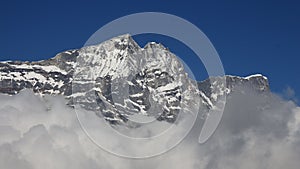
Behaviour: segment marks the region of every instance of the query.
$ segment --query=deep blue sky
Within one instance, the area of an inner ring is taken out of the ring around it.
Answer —
[[[65,1],[50,0],[52,1],[9,0],[0,2],[0,60],[37,60],[51,58],[57,53],[69,49],[81,47],[90,36],[102,26],[109,22],[122,16],[138,12],[163,12],[173,14],[188,20],[200,28],[209,38],[217,50],[223,63],[226,73],[243,76],[255,73],[261,73],[269,77],[272,90],[281,94],[288,86],[295,90],[297,96],[300,96],[300,81],[299,77],[300,51],[300,3],[296,0],[279,1],[275,0],[269,1],[235,1],[231,0],[221,1],[203,1],[197,0],[193,1],[183,0],[122,0],[116,1],[112,0],[104,1],[97,0]],[[145,44],[148,40],[162,42],[183,59],[188,60],[186,55],[191,55],[191,51],[189,51],[180,43],[165,37],[147,35],[135,38],[141,44]],[[192,61],[190,65],[194,71],[199,71],[198,79],[203,79],[207,73],[203,73],[203,67]]]

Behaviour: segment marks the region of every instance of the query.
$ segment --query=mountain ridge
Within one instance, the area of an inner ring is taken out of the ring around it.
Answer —
[[[28,88],[39,94],[63,95],[69,100],[68,104],[73,105],[75,102],[88,109],[95,110],[102,112],[99,116],[103,117],[112,123],[126,123],[129,116],[133,113],[140,113],[146,115],[151,115],[162,121],[174,122],[182,106],[189,107],[195,98],[202,100],[205,106],[212,107],[222,97],[228,95],[232,90],[236,90],[240,86],[247,85],[259,92],[270,92],[268,79],[262,75],[254,75],[246,77],[242,77],[227,75],[224,77],[212,77],[200,82],[195,82],[188,77],[182,65],[175,55],[162,45],[154,42],[150,42],[142,48],[135,42],[129,34],[120,36],[116,37],[99,44],[85,47],[79,49],[69,50],[59,53],[54,57],[47,60],[32,62],[10,61],[0,62],[0,93],[12,95],[18,94],[22,90]],[[121,88],[129,88],[124,94]],[[93,103],[93,99],[97,100],[97,104]],[[159,114],[152,114],[159,110]],[[121,92],[116,95],[114,92]]]

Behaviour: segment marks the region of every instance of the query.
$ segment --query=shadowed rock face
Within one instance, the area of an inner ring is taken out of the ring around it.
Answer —
[[[254,75],[253,75],[246,77],[241,77],[228,75],[224,77],[212,77],[206,80],[199,82],[198,83],[198,87],[213,103],[217,101],[224,93],[227,95],[232,93],[233,92],[243,92],[241,88],[247,88],[259,93],[266,93],[270,92],[270,89],[268,79],[262,75],[258,74]],[[226,83],[226,87],[222,86]]]
[[[36,62],[26,62],[14,61],[0,62],[0,93],[12,95],[18,94],[22,90],[28,88],[39,94],[65,95],[70,106],[77,104],[88,110],[93,110],[97,112],[99,116],[104,118],[112,124],[126,123],[129,116],[136,113],[148,116],[153,116],[160,121],[175,122],[180,111],[188,109],[192,111],[196,110],[196,106],[195,102],[200,102],[203,109],[201,110],[206,111],[222,97],[229,94],[233,91],[238,91],[240,86],[247,86],[258,92],[269,92],[269,86],[267,78],[261,75],[250,76],[245,78],[235,76],[217,77],[213,77],[201,82],[196,83],[189,79],[182,65],[175,55],[173,54],[160,44],[151,42],[142,48],[128,35],[124,35],[109,40],[97,45],[63,52],[50,59]]]

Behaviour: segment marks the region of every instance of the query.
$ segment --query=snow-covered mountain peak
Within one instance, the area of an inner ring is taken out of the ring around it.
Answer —
[[[180,110],[180,106],[186,106],[191,98],[194,102],[196,97],[200,98],[196,95],[197,85],[190,80],[184,70],[183,66],[176,56],[161,45],[152,43],[147,48],[141,48],[127,35],[123,35],[97,45],[85,47],[79,50],[75,68],[74,66],[73,96],[76,97],[74,101],[85,108],[90,108],[98,110],[105,113],[104,117],[110,121],[122,122],[133,113],[148,115],[152,115],[161,120],[171,121],[175,121]],[[91,100],[86,101],[85,98],[91,98],[100,100],[101,106],[97,105],[92,105],[93,101]],[[91,91],[96,91],[96,96]]]
[[[238,86],[247,85],[260,92],[269,91],[269,86],[267,78],[261,75],[257,75],[249,76],[244,78],[235,76],[217,77],[212,77],[204,81],[196,83],[188,77],[180,60],[163,45],[153,42],[149,43],[142,49],[132,38],[128,33],[111,39],[99,44],[62,52],[50,59],[36,62],[22,62],[18,61],[4,62],[0,62],[0,93],[4,93],[12,95],[18,94],[22,89],[29,88],[39,94],[65,95],[69,105],[77,104],[86,109],[98,112],[98,115],[104,118],[111,123],[126,123],[132,114],[141,114],[147,116],[153,116],[159,120],[163,121],[174,122],[177,118],[180,111],[189,112],[197,111],[199,107],[198,103],[207,108],[213,107],[216,102],[222,97],[228,95],[233,91],[238,90]]]
[[[254,78],[262,78],[266,80],[267,80],[269,79],[265,76],[261,74],[252,74],[254,75],[250,75],[246,77],[243,78],[245,79],[249,79],[247,80]]]
[[[151,49],[156,48],[169,51],[165,46],[160,43],[152,42],[148,42],[144,47],[145,50],[147,50]]]

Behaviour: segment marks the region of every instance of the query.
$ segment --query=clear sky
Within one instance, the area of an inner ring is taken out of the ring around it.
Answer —
[[[40,60],[52,57],[57,53],[69,49],[80,48],[94,32],[107,23],[122,16],[138,12],[163,12],[173,14],[183,18],[198,26],[209,38],[218,52],[223,63],[226,74],[245,76],[254,73],[262,73],[268,77],[273,91],[281,94],[286,89],[288,95],[293,95],[292,89],[296,92],[296,96],[300,96],[300,81],[299,77],[300,51],[300,2],[296,0],[279,1],[275,0],[270,1],[264,0],[239,1],[229,0],[224,1],[176,0],[114,0],[102,1],[98,0],[62,1],[55,0],[47,1],[39,0],[35,1],[9,0],[11,1],[0,1],[0,60]],[[166,37],[149,35],[135,37],[139,44],[143,45],[148,41],[154,41],[161,42],[188,63],[194,72],[199,80],[204,79],[206,74],[201,64],[189,58],[193,54],[187,47],[176,41]]]

